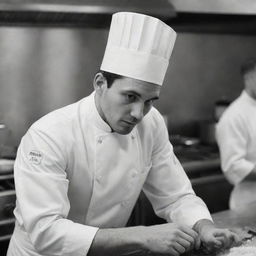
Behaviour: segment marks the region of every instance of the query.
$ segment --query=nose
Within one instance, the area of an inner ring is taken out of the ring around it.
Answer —
[[[136,103],[132,106],[132,108],[131,113],[130,113],[133,118],[137,120],[135,121],[139,121],[143,118],[144,114],[144,104],[142,102],[138,102]]]

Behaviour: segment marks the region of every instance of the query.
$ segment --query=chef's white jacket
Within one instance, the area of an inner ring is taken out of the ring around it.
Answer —
[[[244,179],[252,170],[256,164],[256,100],[249,96],[246,91],[243,91],[239,97],[234,101],[224,113],[217,125],[216,134],[217,141],[220,149],[222,169],[227,178],[235,187],[232,193],[230,201],[230,208],[237,209],[242,207],[247,204],[256,203],[256,182],[252,181],[244,181]]]
[[[37,255],[86,256],[98,228],[112,228],[125,226],[142,188],[152,203],[156,214],[170,222],[178,222],[191,226],[201,219],[212,219],[202,199],[195,196],[190,183],[181,165],[175,156],[168,138],[168,133],[163,118],[154,107],[135,128],[127,135],[121,135],[111,131],[110,127],[103,121],[97,111],[94,100],[94,92],[91,95],[76,103],[50,113],[32,125],[22,140],[18,150],[14,173],[17,196],[17,206],[15,210],[15,215],[17,220],[15,230],[11,241],[8,255],[20,255],[24,256]]]

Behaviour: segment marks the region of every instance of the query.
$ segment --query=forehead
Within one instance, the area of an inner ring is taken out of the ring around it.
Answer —
[[[120,79],[116,79],[112,85],[113,89],[119,92],[133,92],[139,95],[143,98],[150,98],[159,97],[161,89],[161,86],[156,84],[151,83],[135,79],[124,77]]]

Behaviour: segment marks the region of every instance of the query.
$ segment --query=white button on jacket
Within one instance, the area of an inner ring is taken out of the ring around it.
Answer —
[[[10,245],[9,255],[22,256],[39,255],[64,256],[68,255],[85,256],[89,249],[92,241],[98,228],[117,227],[125,226],[142,188],[150,200],[157,214],[168,221],[180,222],[191,226],[201,218],[212,219],[203,201],[195,196],[190,183],[181,165],[174,155],[163,118],[155,108],[148,113],[140,124],[135,127],[129,135],[122,135],[111,132],[110,128],[100,117],[94,104],[94,92],[89,96],[76,103],[55,111],[42,118],[33,125],[22,139],[15,164],[15,180],[17,196],[17,206],[15,210],[15,215],[17,219],[16,227]]]

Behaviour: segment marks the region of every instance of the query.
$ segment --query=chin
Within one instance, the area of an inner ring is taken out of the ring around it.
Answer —
[[[126,128],[112,129],[117,133],[123,135],[127,135],[128,134],[132,132],[130,131],[132,131],[134,127],[130,128]]]

